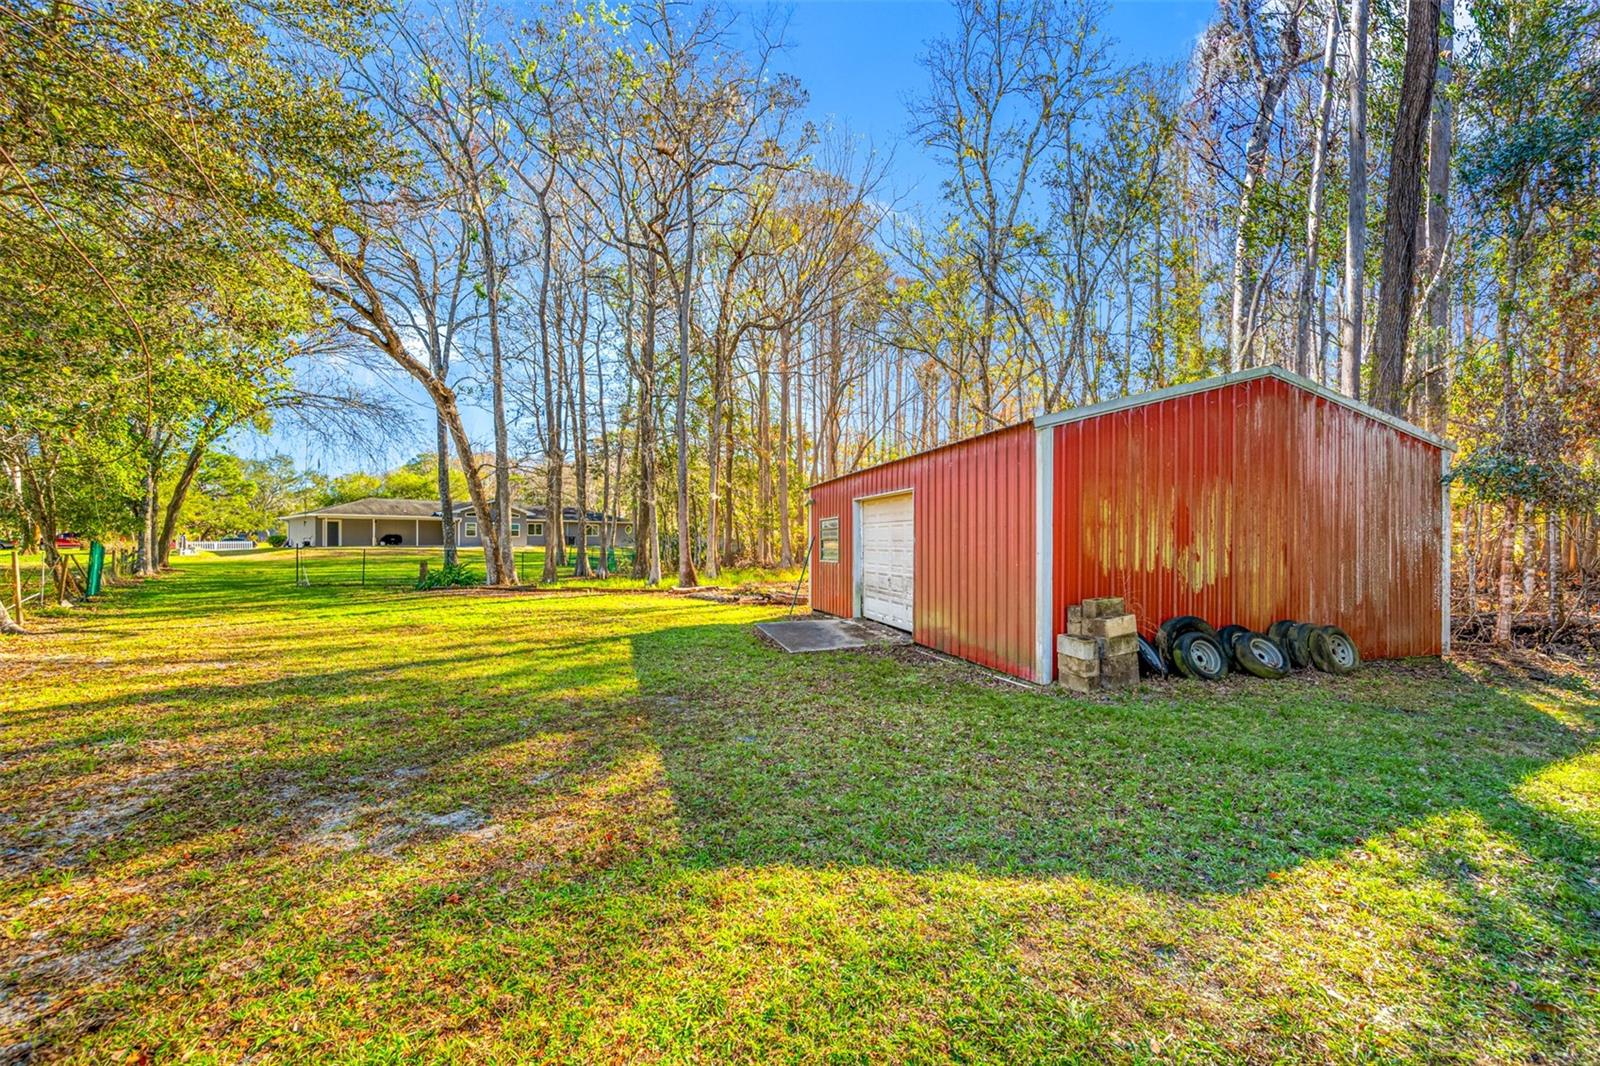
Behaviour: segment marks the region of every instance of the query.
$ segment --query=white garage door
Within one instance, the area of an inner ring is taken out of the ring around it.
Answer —
[[[861,529],[861,616],[907,631],[912,630],[914,536],[913,499],[911,493],[863,501],[860,506]]]

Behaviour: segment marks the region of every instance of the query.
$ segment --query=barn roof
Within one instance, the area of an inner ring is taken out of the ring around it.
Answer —
[[[1442,438],[1403,419],[1329,389],[1308,378],[1276,366],[1269,365],[1235,372],[1072,409],[1038,416],[1032,422],[1040,428],[1069,423],[1264,378],[1276,379],[1368,417],[1439,448],[1454,451],[1454,446]]]

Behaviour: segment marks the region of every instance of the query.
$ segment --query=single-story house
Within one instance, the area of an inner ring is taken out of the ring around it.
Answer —
[[[381,546],[384,537],[399,537],[399,546],[442,546],[444,522],[436,500],[396,499],[374,497],[283,516],[289,545],[305,547],[360,547]],[[545,546],[551,524],[544,506],[511,506],[511,541],[513,547]],[[563,508],[563,533],[565,545],[576,547],[581,532],[590,547],[599,547],[604,514],[590,510],[581,519],[576,507]],[[481,546],[480,522],[472,504],[455,505],[451,519],[456,545],[463,547]],[[633,543],[631,522],[613,515],[616,547],[631,547]]]

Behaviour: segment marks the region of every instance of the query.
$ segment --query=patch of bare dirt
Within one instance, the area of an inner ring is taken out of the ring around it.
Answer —
[[[475,840],[491,839],[501,832],[482,812],[466,807],[439,814],[408,811],[401,806],[405,794],[427,771],[417,767],[401,767],[388,772],[379,780],[351,780],[349,788],[323,794],[309,795],[296,785],[285,785],[275,791],[276,813],[289,819],[294,837],[318,847],[341,852],[365,851],[386,857],[399,857],[413,844],[453,837]],[[359,790],[360,786],[377,784],[378,794]]]
[[[78,951],[59,951],[41,945],[31,953],[26,947],[8,963],[9,975],[0,975],[0,1031],[18,1032],[59,1009],[69,996],[78,997],[98,986],[132,963],[146,949],[145,926],[132,926],[121,936]]]

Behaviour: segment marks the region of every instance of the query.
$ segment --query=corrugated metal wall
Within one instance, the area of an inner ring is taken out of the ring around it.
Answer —
[[[1261,378],[1054,426],[1054,625],[1062,630],[1065,606],[1091,596],[1123,595],[1147,637],[1165,618],[1192,613],[1219,625],[1237,623],[1261,630],[1278,618],[1338,624],[1349,632],[1367,658],[1438,654],[1441,649],[1440,448],[1278,379]]]
[[[813,610],[840,616],[852,615],[853,501],[864,497],[908,490],[913,491],[915,539],[914,639],[919,643],[1020,677],[1031,678],[1034,671],[1035,607],[1035,430],[1025,423],[814,486],[811,491],[811,582]],[[839,517],[840,545],[838,563],[819,562],[818,530],[822,518]]]

